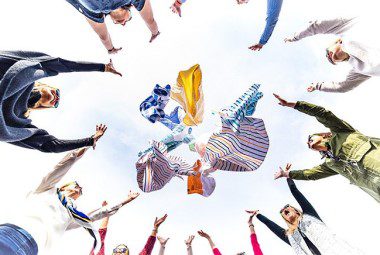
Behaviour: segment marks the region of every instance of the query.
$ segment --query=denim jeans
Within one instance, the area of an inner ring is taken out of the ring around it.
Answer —
[[[38,251],[38,247],[36,243],[30,234],[23,229],[17,226],[10,224],[2,224],[0,227],[0,255],[37,255]]]

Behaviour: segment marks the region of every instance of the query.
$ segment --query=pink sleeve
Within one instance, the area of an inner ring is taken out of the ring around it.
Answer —
[[[261,250],[260,246],[258,242],[256,234],[251,234],[250,239],[251,237],[251,242],[254,253],[254,255],[263,255],[262,251]]]
[[[214,248],[213,251],[214,255],[222,255],[218,249],[219,248]]]
[[[155,244],[156,238],[155,236],[150,236],[147,241],[143,249],[139,254],[140,255],[151,255],[153,249]]]
[[[98,230],[101,240],[101,247],[98,253],[96,254],[99,255],[104,255],[105,253],[104,243],[106,236],[107,232],[107,228],[105,229],[99,229],[99,232]],[[90,253],[90,255],[95,255],[94,253],[94,249],[92,249]]]

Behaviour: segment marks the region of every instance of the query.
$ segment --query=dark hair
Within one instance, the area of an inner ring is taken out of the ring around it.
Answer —
[[[28,108],[33,108],[36,104],[41,98],[42,96],[40,92],[40,91],[33,89],[35,90],[32,90],[28,99],[28,100],[27,104]]]
[[[124,5],[119,8],[121,8],[127,10],[129,10],[132,6],[132,4],[126,4],[128,5]]]

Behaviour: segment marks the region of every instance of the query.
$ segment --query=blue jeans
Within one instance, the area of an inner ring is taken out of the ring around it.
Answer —
[[[38,251],[38,247],[36,243],[32,237],[28,232],[21,228],[17,226],[10,224],[2,224],[0,227],[0,255],[37,255]]]

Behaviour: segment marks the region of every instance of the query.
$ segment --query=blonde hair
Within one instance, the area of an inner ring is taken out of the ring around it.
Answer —
[[[41,88],[48,88],[57,89],[57,88],[40,82],[38,81],[37,80],[34,84],[32,91],[36,91],[40,89]],[[24,114],[24,115],[27,119],[30,115],[30,112],[35,109],[39,109],[44,108],[41,105],[41,104],[39,101],[35,103],[33,107],[29,107],[25,113]]]
[[[282,212],[281,215],[283,219],[284,219],[288,226],[288,228],[285,233],[287,235],[293,235],[295,231],[298,227],[298,226],[303,214],[302,211],[292,206],[287,206],[295,210],[298,216],[294,222],[292,223],[287,220],[284,216]]]

